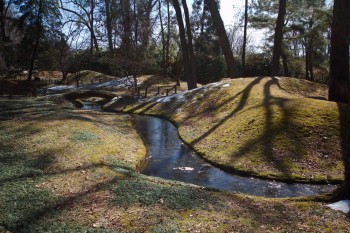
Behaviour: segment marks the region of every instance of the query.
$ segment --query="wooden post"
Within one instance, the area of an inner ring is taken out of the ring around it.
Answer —
[[[147,85],[145,88],[145,98],[147,98]]]
[[[174,88],[175,90],[175,95],[177,92],[177,86],[175,84]]]

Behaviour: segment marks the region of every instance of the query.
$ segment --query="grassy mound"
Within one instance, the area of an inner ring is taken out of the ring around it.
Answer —
[[[120,110],[128,112],[156,115],[171,119],[179,128],[180,136],[200,154],[206,159],[217,165],[232,171],[264,178],[289,181],[312,182],[340,182],[343,176],[342,149],[341,137],[345,132],[346,109],[344,105],[321,100],[327,95],[327,86],[290,78],[279,78],[259,77],[229,80],[206,86],[187,92],[163,98],[153,98],[147,102],[139,103],[120,109],[113,108],[113,102],[107,107],[111,110]]]
[[[124,173],[129,170],[133,171],[144,159],[146,151],[141,139],[133,128],[130,117],[113,114],[74,110],[69,107],[62,107],[45,100],[38,101],[31,99],[18,99],[12,100],[0,99],[1,112],[0,117],[0,201],[0,232],[2,232],[1,225],[11,230],[15,230],[27,224],[44,213],[52,211],[66,201],[90,191],[109,182],[117,177],[124,176],[116,169],[123,169]]]

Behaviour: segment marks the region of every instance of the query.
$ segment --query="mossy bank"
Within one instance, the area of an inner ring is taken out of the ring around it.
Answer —
[[[0,232],[220,232],[291,232],[348,232],[350,224],[346,215],[332,210],[320,203],[304,199],[268,199],[236,194],[211,191],[197,186],[141,175],[135,170],[145,156],[145,148],[140,138],[133,128],[128,115],[119,115],[103,112],[96,112],[76,110],[68,106],[60,106],[46,100],[22,99],[8,100],[0,97]]]
[[[219,83],[212,84],[187,92],[163,98],[154,98],[127,106],[120,106],[116,103],[111,102],[105,108],[111,110],[154,115],[166,118],[175,123],[179,129],[179,133],[183,140],[208,161],[230,171],[269,179],[282,180],[290,182],[335,183],[341,182],[343,178],[343,165],[342,161],[343,145],[342,140],[345,132],[346,106],[323,100],[327,95],[327,86],[291,78],[256,77],[225,80]]]

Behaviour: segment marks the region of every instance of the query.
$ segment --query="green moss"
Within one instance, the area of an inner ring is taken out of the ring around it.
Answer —
[[[210,204],[217,206],[220,204],[220,201],[207,193],[202,191],[197,188],[193,188],[182,186],[168,186],[160,185],[155,183],[142,180],[127,180],[118,182],[118,187],[113,191],[114,196],[113,198],[114,202],[118,205],[124,206],[128,206],[138,204],[142,206],[152,206],[159,205],[164,206],[171,209],[187,209],[206,208]]]
[[[75,142],[89,142],[94,141],[99,139],[98,135],[95,134],[90,132],[82,131],[77,131],[79,132],[75,132],[71,135],[70,140],[71,140]]]
[[[105,113],[78,111],[68,108],[64,109],[52,103],[22,99],[11,102],[5,101],[6,108],[0,113],[0,117],[5,116],[0,124],[0,232],[187,232],[252,232],[256,231],[271,232],[317,232],[324,229],[331,229],[335,232],[346,232],[350,227],[349,222],[344,214],[326,209],[322,203],[312,202],[311,198],[287,199],[269,199],[229,193],[209,191],[192,185],[141,175],[135,172],[135,167],[144,157],[145,149],[140,138],[133,129],[129,117]],[[182,107],[185,116],[177,112],[168,118],[176,122],[191,140],[196,140],[199,134],[211,129],[211,118],[217,124],[226,124],[224,128],[219,127],[205,137],[212,146],[202,146],[203,154],[210,154],[223,164],[228,163],[236,164],[237,157],[224,157],[232,148],[222,149],[225,153],[208,153],[224,144],[228,147],[233,141],[243,140],[256,130],[263,130],[259,134],[262,138],[265,130],[260,126],[264,120],[258,119],[250,123],[251,119],[247,120],[253,129],[247,133],[247,128],[228,120],[223,122],[222,116],[228,116],[238,102],[229,95],[217,100],[223,109],[214,114],[207,110],[205,102],[198,104],[200,108],[180,104],[172,110]],[[264,143],[256,141],[254,149],[246,149],[252,152],[241,155],[241,161],[250,162],[249,166],[258,166],[257,173],[261,174],[264,168],[264,161],[258,152],[264,150]],[[284,134],[279,132],[275,137],[285,145]],[[148,109],[155,114],[159,112],[167,113],[168,109]],[[329,159],[325,164],[334,163],[336,159],[323,157],[322,161]],[[42,116],[41,111],[52,110],[54,114]],[[250,109],[261,109],[255,102]],[[317,139],[318,132],[307,134]],[[266,176],[275,177],[268,169]],[[210,103],[208,107],[212,110],[216,103]],[[238,127],[240,136],[233,134]],[[292,165],[286,159],[285,163],[293,169]],[[73,134],[78,142],[70,140]],[[249,116],[250,110],[242,108]],[[234,90],[243,91],[238,85]],[[335,140],[329,134],[327,140]],[[272,128],[268,135],[274,136]],[[239,114],[234,114],[233,118],[239,118]],[[335,170],[342,169],[334,164]],[[101,144],[90,143],[98,140]],[[242,162],[242,170],[247,169]],[[252,114],[256,119],[258,114]],[[198,122],[203,119],[203,125]],[[241,123],[245,122],[242,116]]]
[[[186,101],[167,103],[161,103],[145,102],[128,106],[124,110],[130,112],[162,116],[174,122],[179,128],[180,137],[202,156],[209,161],[225,169],[261,177],[292,181],[293,179],[306,182],[337,182],[343,178],[342,156],[343,150],[341,141],[345,134],[346,118],[346,107],[340,104],[306,97],[321,97],[327,94],[326,86],[302,80],[287,78],[278,79],[265,77],[225,80],[226,85],[211,86],[186,93]],[[330,164],[338,169],[329,169]]]
[[[34,187],[36,182],[30,181],[24,180],[26,181],[19,181],[8,183],[9,182],[3,183],[0,187],[0,207],[1,211],[0,218],[0,226],[3,226],[5,229],[15,231],[19,228],[26,226],[49,209],[50,205],[53,205],[58,200],[53,196],[46,190],[38,189]]]

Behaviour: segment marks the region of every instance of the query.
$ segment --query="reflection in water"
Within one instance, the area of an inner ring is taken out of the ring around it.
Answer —
[[[141,116],[135,115],[136,128],[144,139],[145,143],[148,147],[148,157],[146,165],[142,172],[144,174],[191,183],[202,186],[225,190],[240,192],[254,195],[270,197],[289,197],[311,195],[331,191],[336,186],[330,185],[289,184],[244,177],[230,174],[212,166],[194,153],[189,147],[182,143],[178,136],[177,128],[167,121],[159,118],[146,116]]]
[[[82,101],[84,105],[83,106],[81,109],[86,110],[90,110],[101,111],[102,109],[102,108],[101,104],[96,103],[89,101]]]

